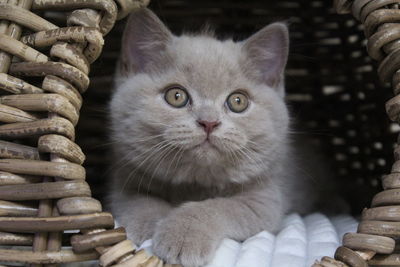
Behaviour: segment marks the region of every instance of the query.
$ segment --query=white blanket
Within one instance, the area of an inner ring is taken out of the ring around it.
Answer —
[[[333,256],[336,249],[341,243],[343,235],[348,232],[356,232],[358,223],[354,218],[348,215],[337,216],[329,218],[319,213],[314,213],[303,218],[296,214],[292,214],[286,217],[282,224],[280,231],[276,235],[263,231],[251,237],[242,243],[229,239],[225,239],[219,247],[213,261],[204,267],[310,267],[317,260],[324,256]],[[146,240],[139,249],[144,249],[151,254],[151,240]],[[80,264],[78,265],[67,265],[70,266],[89,266]]]
[[[341,243],[343,235],[348,232],[356,232],[358,223],[354,218],[348,215],[343,215],[329,218],[319,213],[315,213],[302,218],[296,214],[292,214],[286,217],[282,224],[281,229],[277,235],[273,235],[265,231],[259,233],[251,237],[242,243],[229,239],[225,239],[218,249],[214,258],[206,267],[305,267],[309,267],[317,260],[324,256],[333,256],[336,249]],[[141,248],[145,249],[151,254],[151,239],[142,244]]]

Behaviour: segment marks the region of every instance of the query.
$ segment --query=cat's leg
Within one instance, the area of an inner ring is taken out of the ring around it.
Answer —
[[[167,216],[171,209],[171,205],[162,199],[150,196],[137,194],[139,195],[127,196],[114,196],[111,206],[112,211],[119,224],[125,227],[129,238],[137,245],[141,244],[146,240],[152,238],[157,222]]]
[[[171,211],[166,218],[160,221],[157,226],[153,239],[153,249],[156,254],[169,263],[177,264],[181,264],[185,266],[202,266],[210,261],[223,238],[230,238],[241,241],[263,230],[271,231],[275,231],[281,222],[285,210],[281,195],[277,192],[267,190],[255,192],[251,192],[228,198],[216,198],[198,202],[189,202]]]

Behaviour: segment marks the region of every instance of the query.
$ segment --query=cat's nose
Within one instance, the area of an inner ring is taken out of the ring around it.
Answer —
[[[208,136],[218,125],[219,127],[220,123],[219,121],[209,121],[201,120],[197,120],[197,123],[201,126],[202,126],[204,130],[207,134]]]

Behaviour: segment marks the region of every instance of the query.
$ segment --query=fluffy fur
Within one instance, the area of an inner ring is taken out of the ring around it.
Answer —
[[[169,263],[200,267],[209,261],[222,239],[227,237],[241,241],[262,230],[274,231],[280,223],[283,215],[290,210],[306,211],[311,199],[302,173],[296,165],[300,164],[288,140],[289,117],[284,98],[283,74],[288,54],[288,31],[284,24],[276,23],[268,26],[242,42],[220,41],[207,34],[174,36],[150,10],[142,10],[131,15],[124,33],[120,63],[116,79],[116,90],[111,102],[111,119],[113,132],[115,167],[112,183],[111,208],[118,221],[127,228],[129,237],[136,243],[152,238],[154,252]],[[182,108],[174,108],[164,100],[165,87],[172,84],[178,84],[187,89],[191,99],[188,105]],[[249,97],[250,105],[243,113],[233,113],[226,105],[227,96],[238,90],[244,91]],[[207,135],[196,120],[219,121],[220,125],[211,133],[207,142]],[[309,202],[303,199],[307,193]]]

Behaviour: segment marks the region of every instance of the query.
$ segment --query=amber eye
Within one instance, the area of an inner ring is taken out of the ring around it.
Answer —
[[[248,98],[245,94],[238,92],[234,93],[233,93],[228,97],[227,102],[227,104],[230,110],[236,113],[240,113],[247,109],[249,102]]]
[[[174,87],[170,87],[166,92],[164,97],[167,103],[174,107],[179,108],[184,107],[188,102],[189,98],[187,93],[186,90],[178,86],[172,86]]]

